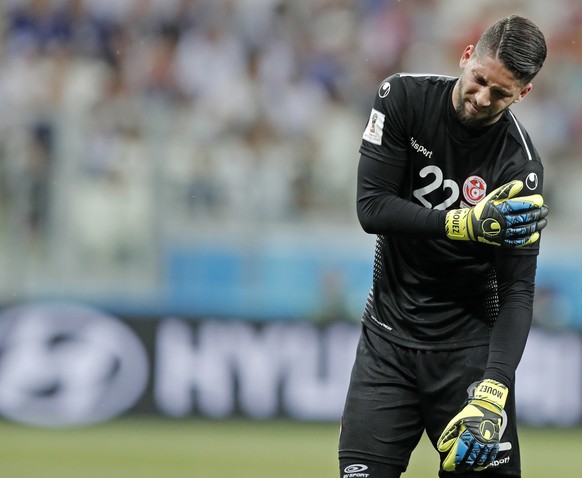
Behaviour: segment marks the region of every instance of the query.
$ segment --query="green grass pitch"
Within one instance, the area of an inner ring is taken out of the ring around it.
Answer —
[[[57,430],[32,428],[0,420],[0,476],[8,478],[271,478],[338,478],[336,454],[338,427],[333,423],[305,423],[282,420],[268,421],[230,420],[222,421],[125,418],[86,428]],[[524,478],[546,478],[550,476],[565,478],[580,476],[582,469],[582,429],[542,429],[521,427],[521,434]],[[411,465],[404,478],[436,478],[437,455],[424,438],[413,455]]]

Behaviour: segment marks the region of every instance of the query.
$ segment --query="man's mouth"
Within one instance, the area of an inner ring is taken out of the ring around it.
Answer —
[[[476,115],[482,114],[483,110],[474,105],[472,101],[468,100],[467,102],[469,111],[473,114],[478,114]]]

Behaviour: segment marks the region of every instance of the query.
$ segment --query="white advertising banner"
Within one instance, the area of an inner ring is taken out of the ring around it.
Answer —
[[[338,323],[320,327],[307,322],[254,322],[210,319],[197,321],[170,317],[155,319],[120,319],[93,309],[76,305],[47,303],[21,306],[0,312],[0,416],[17,422],[46,427],[82,426],[137,412],[177,418],[195,416],[226,418],[237,416],[262,419],[284,416],[300,420],[338,420],[341,414],[359,334],[358,324]],[[582,422],[582,336],[574,333],[553,333],[536,328],[532,331],[517,377],[517,400],[521,422],[533,425],[576,425]]]

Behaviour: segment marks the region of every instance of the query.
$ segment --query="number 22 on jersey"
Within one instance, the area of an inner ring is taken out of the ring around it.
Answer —
[[[421,204],[428,208],[442,210],[444,210],[456,202],[460,195],[459,187],[456,182],[450,179],[445,179],[442,171],[438,166],[430,165],[420,170],[419,174],[421,178],[429,178],[430,182],[425,186],[413,191],[413,196],[417,198]],[[435,205],[426,199],[426,196],[432,192],[441,189],[448,193],[448,197],[443,201]]]

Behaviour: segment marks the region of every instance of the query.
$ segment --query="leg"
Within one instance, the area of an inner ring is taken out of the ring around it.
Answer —
[[[397,478],[407,467],[411,453],[418,443],[423,431],[419,400],[414,375],[415,351],[398,347],[364,328],[358,346],[357,353],[343,415],[339,444],[339,456],[342,467],[341,478],[351,478],[349,473],[345,472],[346,467],[360,465],[376,470],[377,475],[370,474],[370,478]]]

